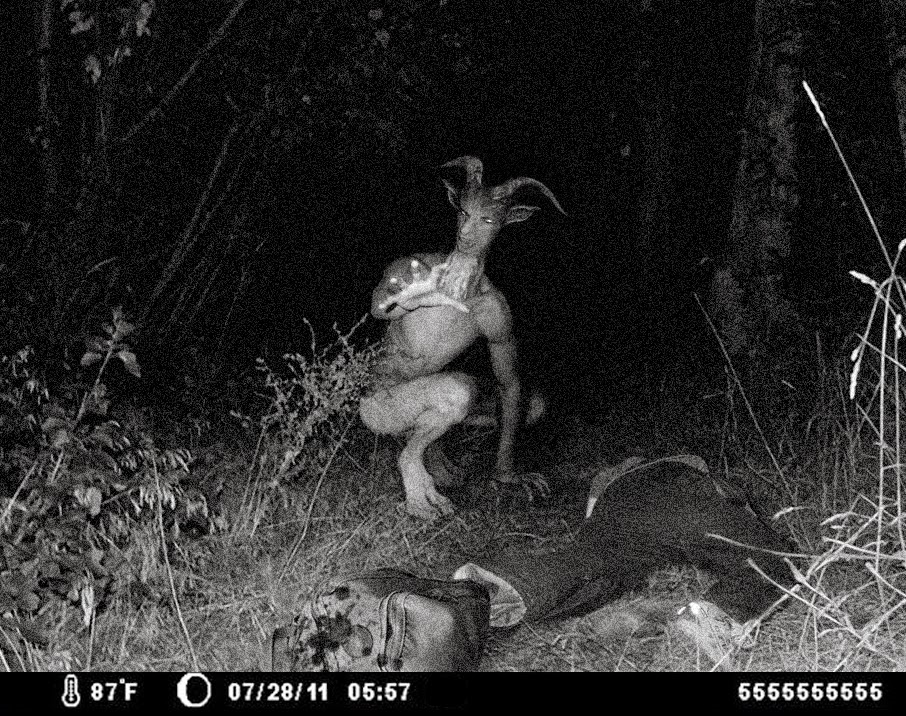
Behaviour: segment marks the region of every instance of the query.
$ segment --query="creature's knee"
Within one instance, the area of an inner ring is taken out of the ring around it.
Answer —
[[[375,396],[370,396],[361,399],[359,406],[359,415],[365,425],[374,432],[380,434],[392,434],[403,431],[406,426],[401,424],[400,417],[391,405]]]
[[[373,431],[378,432],[378,422],[376,419],[376,412],[373,400],[370,398],[364,398],[360,401],[359,408],[359,415],[362,421],[367,427]]]
[[[358,412],[364,424],[374,432],[381,434],[400,434],[413,429],[420,432],[441,430],[464,420],[478,392],[474,380],[466,374],[451,373],[432,376],[399,386],[392,391],[379,392],[361,399]]]
[[[462,422],[466,417],[477,396],[477,386],[473,377],[460,373],[451,373],[445,382],[442,391],[438,391],[436,409],[440,412],[452,423]]]

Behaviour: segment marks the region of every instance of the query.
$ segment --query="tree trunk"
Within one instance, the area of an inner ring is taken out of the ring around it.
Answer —
[[[99,20],[91,32],[93,43],[93,54],[101,62],[102,72],[96,80],[86,82],[83,99],[81,144],[80,148],[81,180],[76,210],[85,226],[92,225],[97,215],[103,213],[103,203],[112,199],[117,190],[111,183],[111,164],[109,155],[111,130],[110,124],[113,119],[119,68],[117,64],[109,65],[104,61],[105,53]]]
[[[43,0],[36,8],[37,87],[38,91],[37,104],[39,127],[37,134],[39,161],[42,181],[43,201],[42,211],[46,214],[55,206],[60,180],[60,159],[58,151],[58,121],[54,107],[53,84],[52,48],[57,0]]]
[[[656,263],[662,239],[668,231],[669,207],[672,188],[672,148],[670,78],[674,62],[664,47],[662,21],[646,0],[634,0],[630,5],[637,33],[634,78],[638,108],[640,154],[637,187],[638,195],[633,236],[634,262],[640,273],[646,275]],[[648,293],[651,282],[640,278],[638,285],[646,287],[647,308],[659,303],[657,296]],[[643,309],[644,316],[650,312]]]
[[[640,134],[643,156],[641,163],[642,178],[639,194],[635,240],[643,255],[650,256],[657,243],[657,237],[664,233],[671,178],[671,162],[669,122],[669,98],[666,93],[666,84],[663,80],[661,67],[652,60],[645,47],[640,47],[635,84],[640,107]]]
[[[802,33],[797,22],[798,0],[759,0],[756,6],[745,116],[735,188],[728,247],[711,284],[710,309],[731,355],[759,359],[765,356],[771,343],[789,337],[798,326],[792,304],[781,295],[781,284],[785,261],[789,255],[792,229],[798,204],[797,169],[798,150],[794,117],[802,95],[800,84],[801,74]]]
[[[904,154],[904,163],[906,163],[906,3],[902,0],[878,0],[884,30],[889,62],[891,69],[891,81],[896,102],[897,118],[902,150]]]

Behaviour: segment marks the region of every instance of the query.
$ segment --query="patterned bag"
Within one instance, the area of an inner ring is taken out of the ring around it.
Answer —
[[[469,671],[477,669],[489,623],[489,596],[485,587],[470,580],[449,581],[420,578],[397,569],[387,568],[333,582],[328,590],[315,596],[294,619],[291,625],[278,628],[272,637],[272,663],[274,671]]]

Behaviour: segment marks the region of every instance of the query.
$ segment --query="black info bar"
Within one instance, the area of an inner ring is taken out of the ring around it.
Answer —
[[[780,672],[762,673],[377,673],[358,674],[344,673],[189,672],[183,673],[9,673],[0,675],[0,714],[77,713],[185,713],[348,712],[427,711],[438,712],[467,712],[497,708],[505,712],[538,711],[555,714],[576,709],[609,712],[618,704],[632,704],[634,709],[691,707],[699,711],[727,713],[790,710],[799,711],[902,712],[905,704],[904,673],[793,674]]]

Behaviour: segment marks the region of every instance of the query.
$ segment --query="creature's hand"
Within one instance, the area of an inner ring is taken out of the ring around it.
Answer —
[[[408,283],[405,279],[396,276],[389,279],[392,295],[377,305],[383,311],[395,304],[409,311],[422,307],[447,305],[467,314],[470,309],[459,301],[441,292],[438,288],[438,283],[448,264],[439,264],[426,271],[427,267],[417,260],[411,260],[411,279]]]
[[[440,290],[454,299],[462,301],[470,293],[474,283],[480,275],[479,263],[476,257],[455,251],[448,256],[444,265],[445,269],[440,279],[439,286]]]

